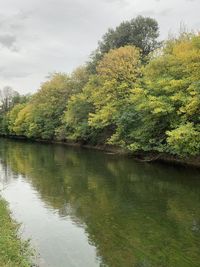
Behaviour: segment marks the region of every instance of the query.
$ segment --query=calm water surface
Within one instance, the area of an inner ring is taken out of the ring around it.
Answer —
[[[24,238],[30,238],[40,258],[39,262],[40,266],[61,267],[200,267],[200,171],[192,169],[155,164],[147,164],[134,162],[134,160],[95,151],[76,149],[54,145],[35,144],[16,141],[8,141],[4,139],[0,141],[0,180],[3,197],[8,201],[14,217],[17,221],[22,223],[21,231]]]

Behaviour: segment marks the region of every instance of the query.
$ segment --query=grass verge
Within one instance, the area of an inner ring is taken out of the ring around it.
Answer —
[[[3,267],[30,267],[31,265],[30,259],[31,257],[31,252],[28,241],[23,241],[18,237],[19,224],[12,220],[8,207],[7,203],[3,200],[0,197],[0,266]]]

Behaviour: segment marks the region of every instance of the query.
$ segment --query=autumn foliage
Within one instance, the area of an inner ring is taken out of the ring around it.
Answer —
[[[128,149],[134,153],[139,151],[162,152],[177,155],[181,157],[189,157],[200,154],[200,36],[193,34],[182,34],[178,37],[163,42],[162,46],[156,49],[148,55],[148,60],[143,61],[141,50],[135,46],[129,45],[110,50],[96,63],[96,73],[92,74],[88,71],[87,66],[79,68],[71,75],[56,73],[43,83],[39,91],[25,102],[16,104],[8,111],[1,114],[1,133],[24,136],[36,139],[71,141],[93,144],[110,144]]]

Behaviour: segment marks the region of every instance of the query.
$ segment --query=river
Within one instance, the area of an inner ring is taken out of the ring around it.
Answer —
[[[38,256],[37,260],[40,266],[59,267],[200,267],[200,171],[196,169],[160,164],[140,163],[126,157],[113,155],[107,153],[58,145],[30,143],[0,139],[0,180],[3,197],[8,201],[14,218],[22,224],[20,230],[23,238],[30,238]]]

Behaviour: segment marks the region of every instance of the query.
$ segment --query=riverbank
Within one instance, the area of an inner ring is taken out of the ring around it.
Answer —
[[[55,144],[67,145],[69,146],[80,147],[88,149],[93,149],[107,152],[113,154],[120,155],[124,155],[132,158],[137,161],[153,163],[154,162],[162,162],[168,164],[180,165],[184,166],[189,166],[193,167],[200,168],[200,156],[188,158],[181,158],[174,155],[164,153],[152,152],[148,152],[142,151],[138,153],[132,153],[130,150],[124,149],[120,147],[108,145],[98,145],[94,146],[86,144],[74,143],[70,142],[66,142],[50,141],[50,142],[42,140],[35,140],[33,141],[39,142],[46,143],[44,142]]]
[[[153,152],[149,152],[141,151],[137,153],[134,153],[127,149],[124,149],[118,146],[109,145],[105,144],[99,145],[93,145],[79,142],[63,141],[54,140],[34,139],[30,139],[26,137],[22,136],[3,136],[3,138],[6,138],[16,140],[21,140],[31,142],[43,143],[52,144],[57,144],[67,146],[89,149],[93,149],[106,152],[111,154],[122,155],[130,157],[137,161],[153,163],[156,162],[162,162],[168,164],[176,165],[189,166],[197,168],[200,168],[200,155],[195,157],[181,158],[177,156],[169,154],[163,153]]]
[[[28,267],[32,266],[29,260],[30,254],[30,250],[29,245],[27,241],[23,241],[18,237],[18,233],[19,225],[15,222],[12,220],[7,204],[4,200],[0,198],[0,266],[3,267]]]

